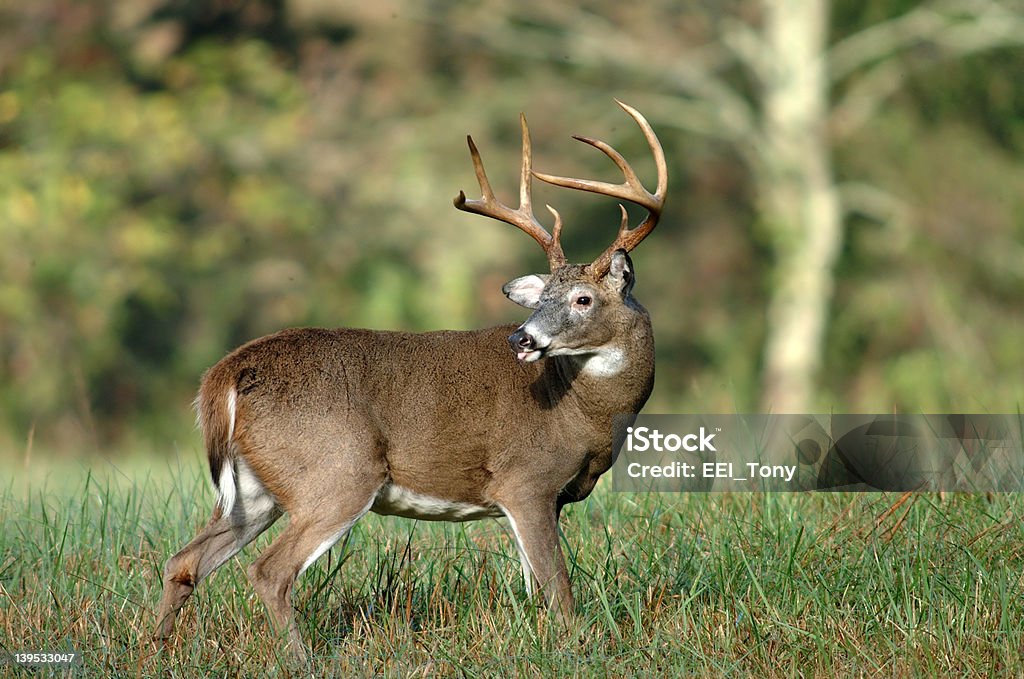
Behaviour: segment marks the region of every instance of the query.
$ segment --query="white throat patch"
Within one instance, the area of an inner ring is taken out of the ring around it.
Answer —
[[[592,354],[583,362],[582,373],[596,377],[611,377],[620,373],[625,367],[627,363],[624,351],[618,346],[603,348]]]

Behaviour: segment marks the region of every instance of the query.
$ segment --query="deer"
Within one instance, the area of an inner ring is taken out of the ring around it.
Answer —
[[[645,405],[654,385],[654,339],[649,313],[632,295],[635,277],[629,253],[653,231],[662,213],[668,184],[664,151],[651,125],[636,109],[615,100],[641,129],[656,162],[657,188],[649,193],[622,155],[603,140],[574,136],[608,156],[625,176],[621,184],[535,173],[526,115],[520,115],[522,146],[518,209],[496,199],[472,136],[466,138],[482,198],[470,201],[461,190],[453,203],[458,210],[499,220],[523,231],[541,245],[551,272],[518,277],[502,287],[508,299],[532,311],[524,323],[467,331],[406,332],[359,329],[292,328],[256,339],[236,349],[204,372],[195,405],[216,497],[209,523],[165,564],[154,639],[169,644],[177,614],[197,585],[287,513],[288,525],[247,568],[248,579],[269,612],[273,626],[300,660],[308,657],[291,607],[294,581],[369,512],[423,520],[461,521],[506,518],[515,540],[528,596],[543,592],[543,603],[563,625],[571,621],[575,603],[559,539],[558,519],[563,506],[586,499],[613,462],[614,428],[624,429]],[[644,209],[647,216],[634,228],[622,202],[620,227],[612,244],[590,264],[568,264],[560,243],[562,216],[548,205],[555,222],[550,233],[534,214],[532,204],[532,178],[557,186],[605,195]]]

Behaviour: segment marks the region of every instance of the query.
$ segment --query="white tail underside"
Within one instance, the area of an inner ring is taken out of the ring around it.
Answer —
[[[231,458],[225,460],[217,484],[217,501],[224,515],[231,515],[236,499],[236,488],[234,462]],[[227,444],[229,448],[233,445],[233,437],[235,429],[237,391],[233,387],[227,394],[228,429]]]
[[[234,461],[229,459],[224,462],[217,485],[217,502],[221,509],[223,515],[230,515],[233,509],[236,498],[236,487],[234,467]]]

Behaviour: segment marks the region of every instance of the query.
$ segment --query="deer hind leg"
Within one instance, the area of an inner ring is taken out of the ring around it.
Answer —
[[[305,648],[295,621],[291,601],[291,594],[296,578],[345,535],[358,520],[369,511],[380,487],[377,483],[377,487],[363,493],[345,492],[346,498],[339,498],[336,505],[327,509],[322,505],[311,511],[292,510],[287,527],[247,570],[249,579],[270,613],[275,627],[281,632],[287,632],[289,649],[299,660],[306,660]]]
[[[229,515],[223,515],[221,507],[217,505],[209,522],[194,539],[167,561],[164,571],[163,591],[158,611],[155,640],[164,640],[172,635],[177,614],[200,581],[209,575],[273,524],[281,515],[281,510],[243,460],[237,460],[236,499]]]
[[[553,503],[523,502],[499,505],[508,519],[513,531],[527,582],[527,591],[533,593],[531,578],[536,581],[544,595],[546,603],[561,623],[567,624],[571,618],[575,608],[571,587],[559,542],[558,525],[558,513]]]

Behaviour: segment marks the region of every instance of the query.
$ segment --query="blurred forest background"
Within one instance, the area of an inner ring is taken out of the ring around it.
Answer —
[[[189,405],[201,372],[236,344],[293,325],[357,326],[411,330],[477,327],[525,318],[499,291],[506,279],[546,268],[535,242],[509,226],[458,212],[450,202],[460,189],[478,196],[464,137],[476,138],[499,196],[512,202],[519,162],[518,111],[529,115],[538,171],[619,180],[605,157],[568,139],[573,132],[604,138],[622,151],[650,186],[654,167],[640,133],[611,100],[615,96],[641,109],[659,132],[670,161],[670,197],[660,227],[636,252],[637,295],[653,314],[658,350],[658,379],[648,412],[824,411],[1016,412],[1024,392],[1024,8],[1010,1],[808,0],[669,1],[329,0],[0,0],[0,447],[18,451],[30,445],[71,452],[193,441]],[[616,205],[603,197],[537,186],[537,204],[553,203],[566,218],[565,249],[572,261],[589,261],[609,244],[619,221]]]

